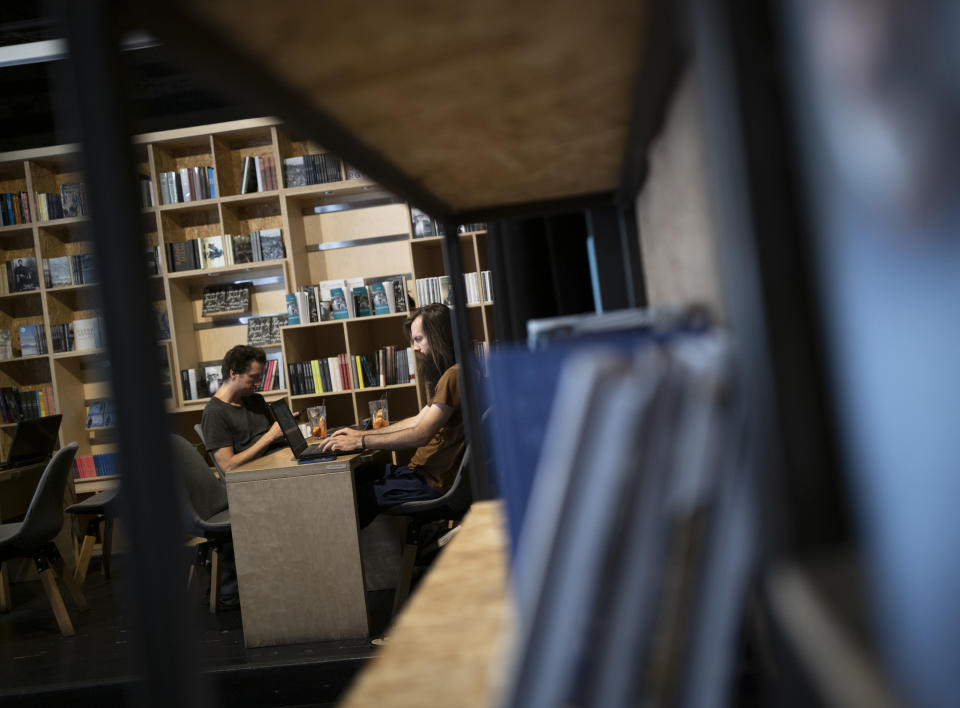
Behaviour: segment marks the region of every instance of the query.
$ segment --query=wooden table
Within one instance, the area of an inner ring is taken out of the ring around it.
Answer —
[[[310,641],[368,637],[369,632],[362,560],[359,546],[353,470],[362,463],[371,460],[376,453],[354,454],[327,461],[298,464],[288,447],[241,466],[226,475],[240,595],[244,642],[247,648]]]
[[[343,706],[352,707],[383,705],[418,708],[426,704],[442,706],[489,706],[496,702],[499,671],[505,650],[505,633],[512,625],[507,598],[507,537],[501,501],[476,502],[464,520],[460,531],[439,557],[406,606],[389,635],[386,644],[360,676],[346,697]]]

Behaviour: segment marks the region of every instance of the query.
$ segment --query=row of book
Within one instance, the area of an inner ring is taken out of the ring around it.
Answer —
[[[98,282],[95,257],[88,253],[69,256],[63,256],[43,259],[43,273],[46,287],[50,287],[89,284]]]
[[[168,271],[173,272],[229,266],[238,264],[283,259],[285,254],[281,228],[271,228],[252,232],[248,234],[227,235],[217,235],[167,243]]]
[[[197,400],[212,396],[222,383],[222,368],[219,364],[203,365],[194,368],[181,370],[181,384],[184,400]],[[285,385],[279,352],[271,352],[269,354],[258,391],[282,390]]]
[[[276,170],[274,157],[268,156],[252,156],[243,158],[241,174],[241,194],[277,190]]]
[[[292,396],[340,392],[411,382],[414,377],[413,352],[411,348],[391,346],[381,349],[369,356],[364,354],[352,355],[345,353],[330,357],[287,363]]]
[[[214,198],[217,196],[214,168],[206,166],[194,166],[159,173],[162,204],[172,204]]]
[[[283,174],[285,186],[289,188],[340,181],[344,179],[341,160],[331,153],[323,153],[319,154],[309,154],[283,159]],[[362,177],[358,170],[355,174]]]
[[[433,303],[442,303],[453,307],[453,292],[449,275],[444,275],[417,279],[416,286],[418,301],[421,307]],[[464,273],[465,288],[467,297],[467,304],[478,304],[482,302],[492,302],[492,282],[491,271]]]
[[[30,204],[28,192],[24,191],[15,193],[7,192],[0,194],[0,225],[4,226],[28,223],[31,221],[30,214]]]
[[[118,458],[117,452],[75,456],[73,462],[73,473],[74,479],[83,479],[119,475]]]
[[[53,414],[55,410],[52,384],[46,383],[26,390],[21,390],[15,386],[0,387],[0,415],[5,423],[14,423],[18,420],[25,419],[33,419]]]
[[[82,351],[99,349],[105,347],[105,324],[101,316],[81,318],[68,323],[56,323],[50,325],[51,340],[54,353],[73,351]],[[18,326],[18,335],[20,343],[20,356],[24,357],[41,355],[49,353],[46,335],[46,326],[42,324],[28,324]],[[9,336],[10,330],[0,328],[0,358],[12,358],[12,344]]]
[[[87,214],[87,206],[85,188],[84,183],[67,183],[60,185],[59,193],[50,193],[36,192],[38,221],[47,221],[55,219],[84,216]]]
[[[103,398],[90,401],[88,408],[88,414],[85,426],[86,429],[92,429],[113,426],[115,419],[115,405],[113,399],[109,398]]]
[[[286,295],[287,316],[289,325],[407,312],[408,308],[406,292],[406,276],[397,274],[378,277],[326,280]]]

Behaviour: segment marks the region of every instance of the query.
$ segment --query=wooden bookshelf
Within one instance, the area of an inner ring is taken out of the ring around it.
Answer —
[[[289,187],[284,180],[284,159],[326,153],[323,147],[297,138],[274,119],[253,119],[135,136],[133,141],[146,246],[156,255],[158,273],[148,272],[155,309],[166,310],[170,336],[156,339],[169,362],[170,380],[165,385],[171,429],[193,440],[207,398],[185,400],[179,372],[219,362],[227,348],[247,341],[246,317],[286,314],[286,294],[325,280],[405,275],[409,295],[416,299],[415,278],[443,275],[441,238],[412,239],[410,207],[364,176],[350,173],[343,162],[339,180]],[[96,315],[99,292],[96,283],[44,284],[43,260],[92,253],[87,216],[37,220],[37,193],[58,194],[62,185],[82,182],[76,144],[0,154],[0,192],[29,194],[31,222],[0,226],[0,275],[6,276],[6,262],[18,258],[35,258],[39,288],[24,292],[0,293],[0,329],[10,329],[13,358],[0,361],[0,385],[30,389],[51,385],[56,409],[64,415],[60,442],[78,441],[80,456],[111,451],[116,439],[112,427],[85,428],[90,401],[111,396],[105,350],[54,352],[49,327]],[[392,420],[415,414],[424,403],[422,391],[412,381],[319,394],[291,395],[287,363],[344,355],[371,355],[384,346],[408,347],[402,326],[406,313],[283,326],[281,340],[266,350],[281,357],[283,387],[263,393],[269,399],[286,398],[295,411],[326,399],[330,426],[356,423],[369,415],[369,402],[386,394]],[[285,255],[277,259],[174,271],[166,245],[212,236],[235,235],[280,228]],[[250,282],[250,310],[202,316],[204,287]],[[460,234],[465,272],[487,269],[485,231]],[[48,353],[23,358],[16,328],[26,324],[45,324]],[[481,303],[468,308],[475,341],[493,340],[491,304]],[[162,174],[191,169],[191,201],[174,201]],[[260,157],[262,190],[243,192],[244,163]],[[102,488],[103,478],[77,480],[77,492]],[[0,444],[8,446],[13,424],[0,424]],[[264,176],[272,160],[273,178]]]

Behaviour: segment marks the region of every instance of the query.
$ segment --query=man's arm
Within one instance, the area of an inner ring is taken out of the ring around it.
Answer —
[[[270,428],[252,445],[239,453],[234,453],[233,446],[222,447],[215,450],[213,455],[218,466],[225,473],[259,456],[276,440],[283,435],[282,431],[278,423],[274,422]]]
[[[393,450],[415,448],[426,444],[449,419],[454,409],[444,403],[433,403],[424,408],[418,415],[404,420],[396,424],[374,431],[359,431],[351,429],[344,429],[328,439],[322,448],[327,449],[347,451],[361,448],[361,438],[366,449]]]

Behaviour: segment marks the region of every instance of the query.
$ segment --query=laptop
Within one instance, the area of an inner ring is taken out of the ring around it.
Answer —
[[[27,420],[21,420],[17,422],[7,460],[0,465],[0,469],[9,469],[46,461],[51,455],[57,443],[62,415],[58,414],[49,416]]]
[[[282,399],[268,403],[269,407],[280,426],[285,437],[297,460],[332,459],[340,455],[352,454],[358,451],[346,451],[320,450],[321,443],[308,445],[302,434],[296,421],[285,400]]]

